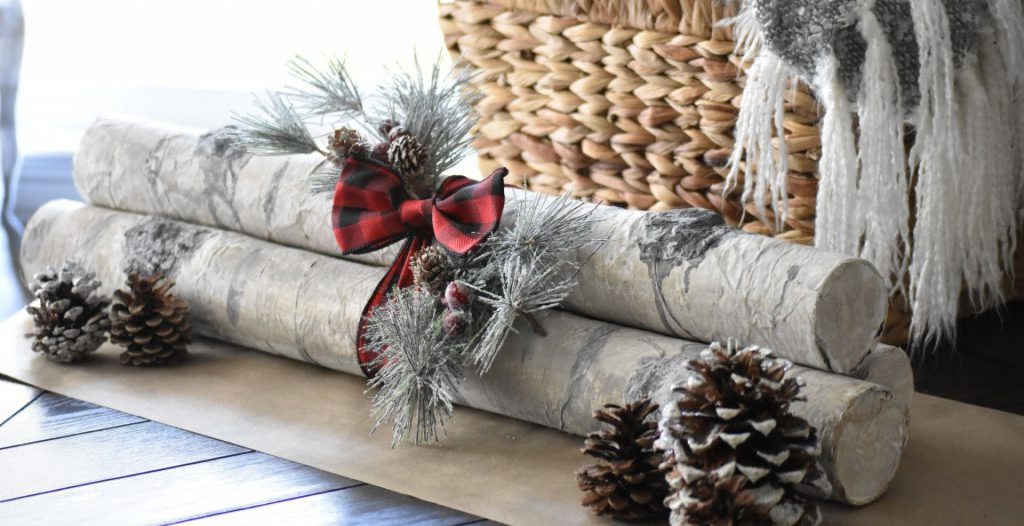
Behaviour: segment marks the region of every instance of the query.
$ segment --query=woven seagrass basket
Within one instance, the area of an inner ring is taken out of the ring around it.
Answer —
[[[781,230],[759,219],[751,203],[742,203],[739,191],[723,194],[728,159],[734,143],[733,132],[745,84],[744,67],[736,53],[732,30],[718,23],[736,13],[721,0],[441,0],[440,5],[441,27],[451,54],[480,71],[475,80],[484,98],[476,105],[481,115],[480,137],[476,142],[483,174],[503,165],[510,169],[509,183],[526,181],[532,190],[554,194],[572,193],[575,197],[646,210],[697,207],[718,211],[732,226],[802,244],[811,244],[814,236],[818,160],[820,156],[819,110],[814,97],[804,84],[788,91],[784,127],[788,153],[789,212]],[[906,343],[909,310],[900,298],[893,298],[883,340],[892,343]]]
[[[803,85],[790,95],[786,122],[789,162],[790,212],[783,229],[777,232],[743,210],[738,192],[722,197],[726,164],[733,145],[733,130],[745,81],[730,30],[714,25],[734,13],[719,0],[491,0],[487,2],[459,0],[441,3],[441,24],[449,49],[482,72],[477,82],[485,98],[477,105],[482,115],[481,138],[477,143],[484,174],[497,164],[510,168],[512,182],[527,179],[532,190],[560,194],[570,190],[577,196],[651,211],[690,206],[717,210],[731,223],[747,230],[801,243],[813,240],[817,161],[820,144],[816,103]]]

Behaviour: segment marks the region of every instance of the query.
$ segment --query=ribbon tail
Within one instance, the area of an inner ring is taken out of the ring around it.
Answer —
[[[411,266],[413,257],[418,251],[430,244],[430,239],[420,236],[413,236],[406,241],[385,275],[378,284],[363,310],[358,326],[357,339],[357,354],[358,362],[362,371],[367,378],[373,378],[379,370],[382,364],[377,361],[380,351],[370,348],[370,343],[366,338],[366,330],[372,310],[386,301],[388,292],[395,287],[403,288],[411,285],[413,278]]]

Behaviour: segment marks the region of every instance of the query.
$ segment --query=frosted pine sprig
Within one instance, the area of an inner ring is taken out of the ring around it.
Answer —
[[[297,82],[282,92],[268,92],[265,100],[256,98],[257,113],[236,116],[238,142],[254,153],[268,155],[280,155],[317,152],[326,154],[309,131],[308,124],[352,124],[362,129],[366,136],[387,144],[383,123],[398,124],[421,145],[426,154],[421,171],[428,183],[436,183],[443,173],[458,164],[471,151],[472,131],[479,119],[473,104],[480,98],[470,85],[472,75],[467,68],[456,68],[450,71],[441,64],[440,56],[426,71],[417,60],[413,68],[392,70],[370,99],[364,99],[344,61],[336,58],[319,67],[301,56],[290,61],[289,72]],[[319,173],[314,176],[313,193],[326,193],[334,191],[338,173],[330,174]],[[431,188],[436,184],[425,184]]]
[[[512,226],[498,231],[485,243],[483,256],[489,263],[466,277],[469,285],[478,292],[482,302],[491,308],[491,314],[471,344],[470,353],[482,374],[488,371],[510,332],[515,331],[514,323],[521,315],[531,324],[534,331],[544,335],[544,330],[533,314],[557,307],[578,284],[577,274],[580,266],[578,252],[588,248],[596,249],[604,241],[593,237],[592,232],[594,205],[573,201],[567,195],[554,199],[526,199],[519,201]]]
[[[576,251],[589,246],[596,248],[603,241],[592,238],[591,231],[595,221],[592,215],[595,207],[581,201],[573,200],[568,193],[553,199],[522,199],[518,201],[513,226],[497,233],[488,241],[488,247],[494,254],[494,259],[499,260],[512,257],[536,258],[540,266],[557,265],[578,266]]]
[[[373,310],[368,320],[366,335],[372,349],[380,353],[374,365],[381,367],[378,372],[369,382],[369,387],[378,389],[373,396],[373,413],[377,420],[374,429],[387,422],[391,422],[393,429],[392,447],[413,435],[415,444],[437,441],[443,432],[443,427],[452,413],[456,388],[463,378],[464,344],[457,339],[449,336],[442,326],[443,312],[436,297],[423,290],[410,287],[392,291],[388,296],[387,301]]]
[[[559,266],[541,267],[536,257],[524,262],[517,257],[502,262],[498,268],[498,292],[493,292],[483,288],[475,288],[482,302],[492,309],[491,315],[480,332],[479,337],[472,349],[472,357],[482,373],[487,373],[502,347],[509,333],[516,330],[513,323],[521,316],[526,317],[537,333],[546,334],[545,330],[534,317],[535,313],[558,307],[576,284],[574,277],[559,277]]]
[[[311,115],[326,115],[335,114],[347,119],[359,122],[367,120],[362,97],[343,60],[336,58],[329,59],[324,67],[317,67],[304,57],[294,57],[289,64],[289,73],[301,84],[289,88],[287,95]]]
[[[382,120],[388,119],[401,124],[428,153],[423,168],[424,173],[437,177],[460,162],[470,151],[472,139],[471,131],[479,119],[473,105],[480,97],[469,85],[473,75],[467,68],[458,67],[449,72],[444,69],[439,58],[432,65],[429,71],[425,73],[418,59],[412,70],[393,71],[387,83],[380,90],[381,100],[379,111]]]
[[[254,101],[257,111],[249,114],[235,114],[234,118],[239,125],[235,130],[234,134],[237,141],[248,150],[256,154],[271,155],[305,154],[315,152],[324,153],[317,144],[301,116],[287,96],[279,92],[267,91],[265,100],[255,96]]]

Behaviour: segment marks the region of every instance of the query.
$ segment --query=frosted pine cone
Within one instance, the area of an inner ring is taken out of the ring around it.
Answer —
[[[666,465],[671,469],[667,477],[673,491],[665,502],[671,510],[670,522],[673,526],[717,524],[786,525],[812,525],[821,522],[817,507],[796,492],[797,485],[808,484],[824,489],[829,486],[817,461],[819,445],[815,429],[806,421],[790,413],[790,404],[797,399],[801,384],[797,380],[784,378],[790,363],[772,357],[769,351],[750,347],[737,351],[715,343],[688,365],[691,375],[685,385],[673,389],[674,400],[663,409],[657,446],[673,453]]]
[[[136,366],[175,363],[186,357],[191,326],[187,317],[189,310],[188,303],[168,292],[175,283],[161,274],[145,277],[132,272],[127,279],[128,291],[121,290],[115,291],[115,299],[111,309],[111,341],[127,349],[120,357],[123,364]]]
[[[417,252],[414,256],[411,265],[415,285],[433,293],[439,293],[444,291],[446,286],[454,279],[457,267],[451,255],[443,248],[435,245],[431,245]]]
[[[33,338],[32,350],[60,363],[72,363],[80,361],[99,348],[106,339],[110,324],[107,312],[109,300],[94,293],[101,286],[92,273],[85,274],[77,264],[67,262],[59,272],[51,267],[36,275],[30,287],[39,304],[26,307],[27,312],[33,317],[34,331],[26,336]]]
[[[349,156],[360,151],[360,146],[363,141],[361,136],[356,130],[347,127],[343,127],[335,130],[328,140],[327,157],[329,161],[338,166],[342,165]],[[356,151],[353,151],[354,147]]]
[[[433,179],[430,175],[423,172],[428,156],[426,149],[411,135],[402,135],[390,143],[388,151],[388,162],[396,171],[403,180],[409,192],[418,197],[429,195],[433,190]]]
[[[599,463],[580,469],[577,473],[578,486],[584,493],[582,504],[589,507],[597,515],[605,515],[617,519],[634,520],[662,516],[668,513],[663,503],[668,491],[662,453],[654,448],[654,443],[658,436],[657,422],[647,417],[658,410],[658,405],[646,398],[640,401],[622,406],[608,404],[594,413],[594,418],[612,427],[588,434],[582,453],[600,459]]]

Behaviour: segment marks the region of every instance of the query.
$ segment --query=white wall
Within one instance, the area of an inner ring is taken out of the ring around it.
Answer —
[[[206,128],[228,124],[232,110],[248,110],[251,93],[286,83],[286,60],[298,53],[313,59],[327,55],[347,55],[351,69],[363,83],[372,86],[385,66],[410,62],[414,49],[429,62],[444,48],[437,21],[437,8],[434,0],[23,0],[26,20],[26,38],[18,112],[19,135],[23,152],[72,151],[82,130],[100,113],[126,113]]]

